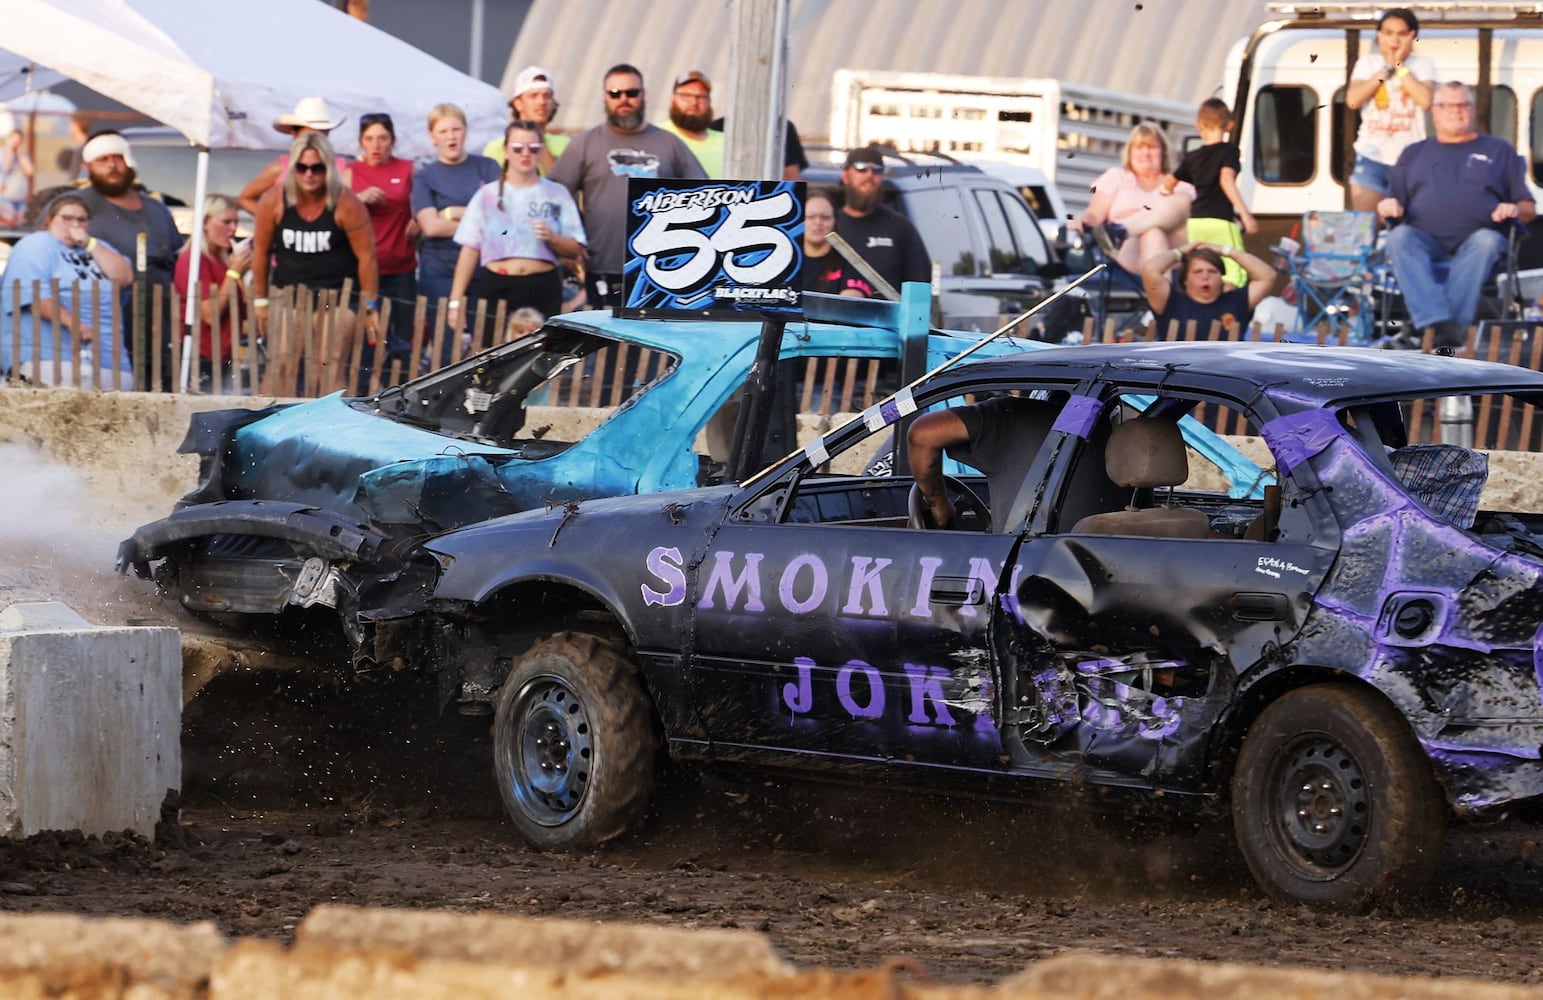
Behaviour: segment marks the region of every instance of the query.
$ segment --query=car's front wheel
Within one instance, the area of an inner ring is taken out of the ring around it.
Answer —
[[[1245,738],[1232,781],[1232,811],[1237,842],[1255,879],[1275,899],[1339,909],[1361,909],[1394,894],[1416,894],[1433,879],[1445,825],[1445,804],[1428,762],[1397,710],[1369,692],[1339,685],[1319,684],[1293,690],[1268,707],[1252,725]]]
[[[540,849],[560,849],[595,845],[623,834],[641,819],[654,785],[655,742],[651,724],[651,709],[632,664],[612,642],[584,632],[558,633],[536,644],[513,666],[501,690],[494,725],[494,771],[506,810],[524,837]]]

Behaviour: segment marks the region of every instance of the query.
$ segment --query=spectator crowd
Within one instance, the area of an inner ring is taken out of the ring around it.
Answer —
[[[664,117],[652,123],[643,73],[622,62],[600,80],[602,122],[569,136],[549,130],[559,105],[554,74],[536,65],[516,75],[505,134],[473,153],[464,114],[453,102],[436,105],[423,123],[436,153],[417,164],[394,155],[398,124],[387,110],[359,116],[357,159],[338,156],[329,137],[346,123],[319,97],[307,97],[272,124],[293,142],[237,194],[211,193],[203,207],[202,254],[194,261],[166,206],[138,182],[130,143],[118,131],[95,131],[79,147],[80,181],[34,208],[37,230],[19,240],[0,279],[0,371],[41,357],[41,381],[74,380],[68,362],[79,356],[97,385],[129,384],[131,364],[124,333],[132,283],[155,290],[145,306],[158,329],[177,329],[170,303],[195,288],[197,377],[205,387],[228,381],[248,327],[265,333],[277,299],[304,287],[335,330],[326,362],[338,366],[364,342],[389,364],[443,364],[471,342],[470,320],[495,315],[508,321],[494,336],[532,327],[556,312],[621,303],[628,219],[626,187],[631,177],[700,179],[724,176],[724,133],[712,103],[712,80],[698,68],[674,77]],[[1400,7],[1381,13],[1374,50],[1355,63],[1345,99],[1362,113],[1349,192],[1355,207],[1403,224],[1387,240],[1389,262],[1406,293],[1413,322],[1449,345],[1473,320],[1479,289],[1503,249],[1502,227],[1531,221],[1535,212],[1514,147],[1473,127],[1474,95],[1461,83],[1439,81],[1433,61],[1414,52],[1419,21]],[[1131,131],[1120,166],[1097,178],[1087,210],[1070,227],[1086,231],[1107,260],[1111,278],[1145,299],[1164,334],[1168,323],[1244,325],[1278,282],[1274,267],[1242,249],[1257,225],[1238,189],[1240,159],[1227,104],[1213,98],[1200,106],[1195,123],[1202,143],[1177,161],[1162,130],[1143,122]],[[847,152],[838,186],[810,189],[805,204],[803,289],[850,296],[892,296],[903,281],[929,281],[933,261],[916,226],[884,203],[884,175],[894,156],[868,146]],[[32,171],[17,132],[0,145],[0,213],[18,217]],[[783,177],[794,178],[809,164],[790,124]],[[235,239],[242,210],[254,219],[251,240]],[[161,359],[163,389],[174,379],[169,355]],[[1425,136],[1424,110],[1434,113],[1434,136]]]

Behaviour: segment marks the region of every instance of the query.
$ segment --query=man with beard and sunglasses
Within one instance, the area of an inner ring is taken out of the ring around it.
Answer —
[[[677,135],[698,159],[710,179],[722,179],[724,168],[726,138],[723,132],[710,129],[714,116],[711,98],[711,82],[701,70],[692,69],[675,80],[668,121],[659,123],[662,128]]]
[[[606,121],[576,136],[551,170],[550,178],[566,187],[580,205],[584,230],[589,238],[586,283],[589,304],[596,308],[621,304],[623,270],[628,222],[627,183],[630,177],[706,179],[702,165],[678,137],[646,121],[642,72],[628,64],[618,64],[607,71],[602,84]]]
[[[905,216],[881,204],[885,157],[876,147],[868,146],[852,150],[846,155],[841,184],[845,194],[843,206],[836,216],[835,231],[897,291],[905,281],[931,282],[931,257],[920,234]]]
[[[169,359],[169,346],[178,324],[172,313],[172,290],[177,255],[184,241],[167,206],[138,185],[129,143],[118,131],[104,130],[92,134],[81,151],[87,171],[87,185],[77,191],[90,213],[89,233],[131,261],[136,261],[138,235],[146,237],[145,282],[147,335],[154,339],[158,331],[164,359]],[[121,293],[121,316],[131,317],[132,282]],[[169,363],[162,366],[162,389],[170,389],[172,376]],[[162,285],[161,311],[155,312],[153,288]]]

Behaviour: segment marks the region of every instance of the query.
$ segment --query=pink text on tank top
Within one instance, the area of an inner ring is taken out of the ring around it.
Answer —
[[[294,230],[284,227],[281,231],[282,244],[285,249],[300,253],[331,253],[331,231]]]

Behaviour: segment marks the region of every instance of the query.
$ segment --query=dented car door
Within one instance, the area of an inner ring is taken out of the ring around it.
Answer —
[[[718,752],[769,748],[877,759],[999,767],[1001,743],[994,717],[995,689],[987,641],[991,605],[1004,564],[1016,542],[1012,535],[810,523],[730,524],[720,529],[695,571],[693,583],[697,596],[691,669],[695,699]],[[890,480],[878,489],[902,492],[908,482]]]

